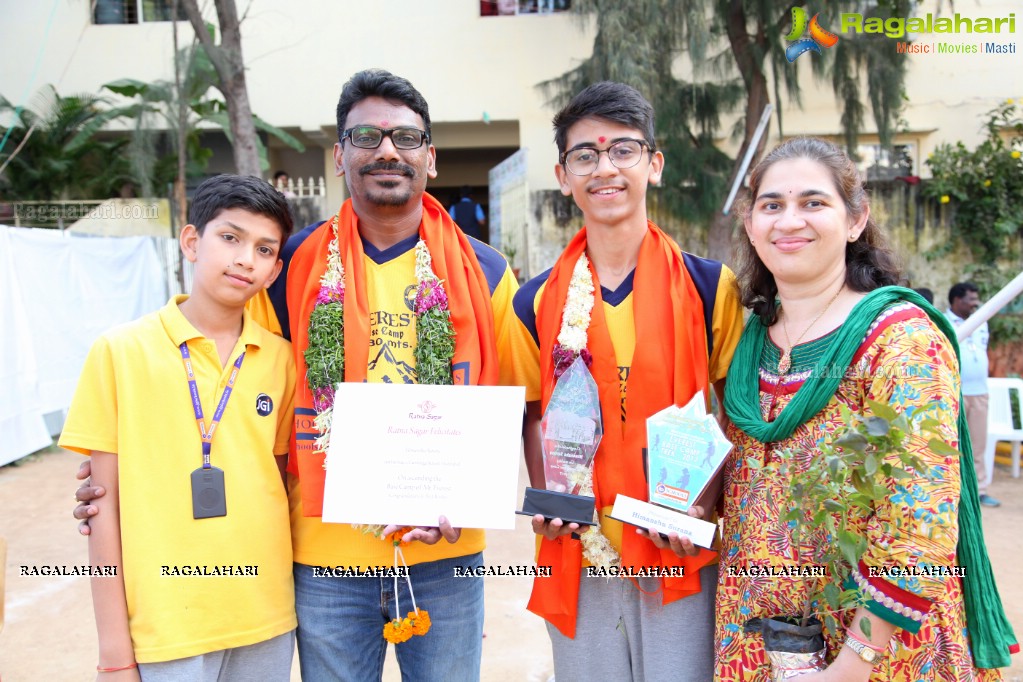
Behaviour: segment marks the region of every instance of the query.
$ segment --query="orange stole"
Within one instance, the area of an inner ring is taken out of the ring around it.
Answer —
[[[647,483],[642,461],[642,450],[646,445],[646,419],[671,404],[684,406],[698,390],[709,390],[708,355],[702,301],[683,262],[679,246],[650,221],[641,246],[634,278],[633,297],[636,346],[626,386],[628,412],[625,424],[621,421],[618,369],[597,286],[587,343],[593,358],[591,370],[600,395],[604,434],[594,459],[594,494],[598,511],[613,504],[618,492],[640,500],[648,500]],[[542,538],[537,564],[552,567],[550,578],[535,577],[528,609],[552,623],[568,638],[575,635],[582,556],[582,543],[565,536],[554,542]],[[537,313],[541,371],[541,407],[545,409],[555,386],[552,354],[560,328],[571,275],[576,262],[586,249],[585,226],[572,240],[550,273]],[[622,539],[622,565],[632,567],[683,566],[685,577],[662,579],[664,605],[700,591],[699,569],[714,561],[717,553],[702,549],[696,557],[681,559],[669,550],[659,550],[647,539],[625,529]]]
[[[468,367],[468,375],[456,373],[455,383],[478,385],[495,385],[500,377],[489,286],[471,245],[441,204],[428,194],[424,194],[420,237],[424,239],[431,253],[433,269],[445,288],[455,335],[454,366]],[[307,371],[304,353],[308,346],[309,319],[320,288],[320,278],[326,270],[328,247],[333,236],[328,222],[313,232],[296,251],[290,263],[287,282],[287,304],[290,312],[291,336],[299,380],[296,388],[295,427],[292,432],[288,469],[300,479],[304,516],[321,516],[325,475],[323,451],[314,451],[313,440],[296,438],[299,433],[308,438],[316,433],[312,427],[313,397],[305,379]],[[341,207],[338,218],[339,249],[345,270],[344,332],[346,382],[366,382],[369,357],[370,312],[365,284],[365,256],[358,230],[358,220],[349,198]]]

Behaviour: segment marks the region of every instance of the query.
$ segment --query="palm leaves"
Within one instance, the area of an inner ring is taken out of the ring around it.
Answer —
[[[122,185],[133,180],[130,167],[123,155],[123,149],[128,141],[103,135],[99,132],[106,124],[130,113],[121,108],[109,107],[107,100],[98,95],[86,93],[62,96],[50,85],[40,89],[26,106],[19,109],[0,95],[0,111],[10,123],[2,132],[11,134],[0,154],[0,164],[7,165],[0,177],[0,195],[23,200],[85,199],[105,198],[117,195]]]
[[[213,152],[203,144],[201,133],[207,123],[222,129],[233,145],[225,102],[210,95],[220,80],[204,49],[194,45],[180,50],[177,56],[181,77],[181,94],[177,94],[174,82],[162,80],[147,82],[126,78],[105,84],[103,88],[122,96],[135,99],[136,128],[129,151],[135,174],[146,196],[152,195],[154,187],[162,187],[173,181],[176,171],[176,154],[171,151],[165,154],[157,154],[157,150],[164,147],[169,151],[175,148],[165,137],[175,138],[181,134],[185,134],[186,162],[186,175],[193,178],[202,175]],[[273,135],[297,151],[305,151],[302,143],[286,132],[254,116],[255,129]],[[269,168],[266,147],[257,136],[256,142],[263,170]],[[185,106],[184,131],[179,130],[179,106]]]

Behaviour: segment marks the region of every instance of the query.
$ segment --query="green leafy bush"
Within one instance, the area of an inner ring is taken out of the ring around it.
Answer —
[[[1023,234],[1023,123],[1021,106],[1010,98],[987,113],[985,121],[986,139],[971,152],[961,143],[940,145],[927,161],[934,179],[924,187],[924,194],[952,207],[952,224],[955,236],[971,248],[975,264],[968,275],[980,288],[982,298],[990,297],[1020,272],[1020,239]],[[1023,338],[1023,310],[1010,309],[990,320],[990,329],[993,343]]]
[[[868,516],[874,513],[874,504],[892,495],[887,481],[931,476],[932,472],[920,458],[908,451],[905,443],[912,434],[933,434],[938,425],[938,421],[926,417],[912,421],[886,404],[868,400],[869,416],[860,415],[843,406],[841,412],[842,427],[830,441],[823,442],[805,469],[797,466],[798,454],[791,449],[777,451],[776,460],[764,465],[750,458],[747,462],[760,475],[779,476],[790,481],[787,500],[780,506],[787,510],[781,519],[791,528],[793,547],[801,548],[800,562],[827,568],[828,578],[816,584],[807,597],[802,614],[777,614],[781,616],[799,616],[804,627],[815,614],[831,632],[839,631],[835,614],[861,606],[864,600],[857,590],[843,590],[852,570],[867,548],[865,538],[853,531],[851,516]],[[939,438],[930,438],[929,445],[935,452],[951,454],[958,452]],[[870,636],[868,619],[862,619],[861,626],[865,635]]]

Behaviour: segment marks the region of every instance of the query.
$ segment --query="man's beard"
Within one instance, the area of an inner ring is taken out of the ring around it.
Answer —
[[[408,188],[404,191],[399,193],[381,192],[374,190],[367,190],[365,195],[368,202],[380,206],[401,206],[406,204],[412,199],[414,192],[412,188]],[[394,183],[395,188],[398,183]]]
[[[370,203],[380,206],[401,206],[407,204],[412,198],[415,193],[414,189],[410,187],[405,191],[398,193],[380,192],[366,188],[366,198]],[[415,181],[417,174],[414,167],[396,162],[378,162],[362,167],[359,171],[360,176],[365,176],[375,171],[395,171]],[[399,187],[402,182],[395,180],[393,181],[377,181],[385,190]]]

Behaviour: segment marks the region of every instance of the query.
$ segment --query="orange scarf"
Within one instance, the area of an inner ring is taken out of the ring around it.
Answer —
[[[441,204],[428,194],[424,194],[420,237],[424,239],[431,254],[434,272],[445,288],[455,335],[455,350],[452,362],[455,384],[495,385],[500,377],[489,286],[471,245]],[[324,223],[296,250],[289,267],[287,285],[287,304],[290,312],[291,336],[298,375],[295,405],[295,427],[292,433],[288,469],[300,479],[304,516],[321,516],[325,475],[323,465],[325,453],[313,450],[313,440],[317,434],[311,423],[315,415],[312,394],[305,379],[307,371],[304,353],[308,346],[309,319],[320,288],[320,278],[326,270],[328,248],[333,236],[329,223]],[[345,271],[344,334],[346,383],[367,381],[369,353],[370,314],[365,281],[365,256],[358,230],[358,219],[349,198],[342,206],[338,218],[339,248]]]
[[[708,391],[708,354],[702,301],[683,262],[679,246],[650,221],[641,246],[634,278],[633,296],[636,346],[626,388],[628,407],[626,423],[622,424],[619,374],[598,285],[586,344],[594,359],[591,370],[600,395],[604,434],[594,458],[594,492],[597,510],[613,505],[618,492],[640,500],[649,499],[641,452],[646,445],[646,419],[671,404],[684,406],[698,390]],[[542,538],[537,564],[551,567],[551,578],[535,578],[528,609],[552,623],[568,638],[575,635],[582,556],[582,543],[565,536],[554,542]],[[545,410],[555,385],[552,354],[560,328],[571,275],[577,261],[587,245],[585,226],[573,239],[551,271],[537,311],[542,387],[542,406]],[[697,557],[681,559],[669,550],[659,550],[648,540],[626,529],[622,536],[621,562],[624,567],[684,566],[684,578],[662,578],[664,605],[700,591],[699,570],[714,559],[717,553],[702,549]]]

